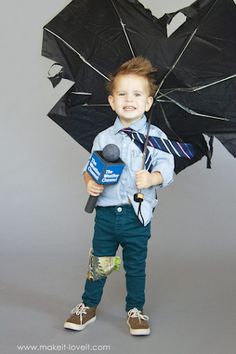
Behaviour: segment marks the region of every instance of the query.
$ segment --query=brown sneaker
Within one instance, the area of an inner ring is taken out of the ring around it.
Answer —
[[[94,307],[88,307],[86,306],[82,303],[81,303],[71,310],[71,315],[66,321],[64,324],[64,328],[69,329],[80,331],[84,329],[87,325],[95,321],[96,319],[96,308]]]
[[[134,308],[128,311],[128,316],[127,323],[130,329],[130,334],[133,335],[148,335],[150,334],[150,330],[149,323],[148,324],[149,317],[145,315],[139,310],[136,308]]]

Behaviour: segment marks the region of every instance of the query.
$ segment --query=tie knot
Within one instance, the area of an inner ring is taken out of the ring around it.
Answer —
[[[131,128],[124,128],[119,131],[127,133],[131,133],[135,132],[135,130]]]

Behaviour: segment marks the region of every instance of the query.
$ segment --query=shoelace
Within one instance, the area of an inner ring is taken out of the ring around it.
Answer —
[[[82,318],[84,314],[87,314],[86,310],[87,310],[90,308],[86,306],[82,303],[81,303],[77,305],[71,310],[71,314],[75,314],[79,316],[80,316],[80,321],[82,324],[82,319],[84,318]]]
[[[136,308],[134,308],[128,311],[128,318],[138,318],[138,319],[140,323],[142,319],[143,320],[148,321],[149,319],[149,317],[148,316],[141,313],[141,311]]]

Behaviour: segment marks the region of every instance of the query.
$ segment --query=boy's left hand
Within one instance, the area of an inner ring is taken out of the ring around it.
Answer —
[[[137,189],[149,188],[152,184],[152,182],[151,173],[150,173],[146,170],[141,170],[137,172],[136,173],[136,185]]]
[[[149,187],[163,183],[163,179],[161,174],[162,173],[158,172],[151,173],[146,170],[141,170],[137,172],[136,173],[136,185],[137,189],[149,188]]]

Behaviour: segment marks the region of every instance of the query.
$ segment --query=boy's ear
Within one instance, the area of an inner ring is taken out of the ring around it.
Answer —
[[[152,96],[149,96],[147,99],[146,106],[146,110],[144,111],[148,112],[150,109],[153,103],[153,99],[154,100]]]
[[[112,109],[113,111],[114,109],[114,99],[112,95],[109,95],[108,97],[108,101]]]

